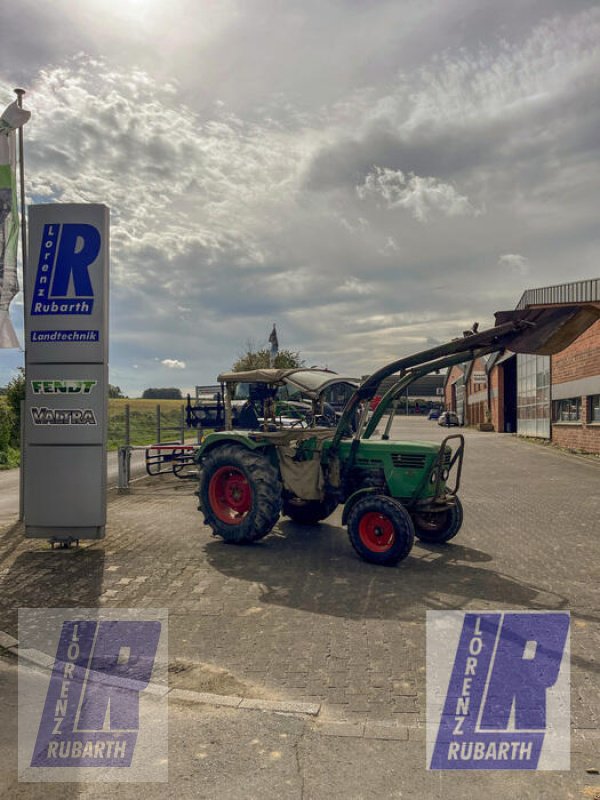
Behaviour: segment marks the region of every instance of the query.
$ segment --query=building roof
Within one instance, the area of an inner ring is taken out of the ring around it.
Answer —
[[[445,376],[443,384],[445,388],[449,382],[456,383],[459,378],[464,376],[465,369],[466,363],[461,364],[456,364],[449,368],[448,369]],[[450,380],[454,369],[460,371],[461,375],[456,377],[453,382]]]
[[[515,309],[523,309],[531,306],[545,304],[564,304],[584,302],[600,302],[600,278],[596,278],[527,290],[522,295]]]
[[[437,390],[443,390],[445,379],[445,375],[441,374],[432,374],[421,377],[408,386],[408,396],[417,398],[438,397],[442,396]],[[378,394],[382,395],[386,391],[397,381],[398,376],[391,376],[380,383]]]

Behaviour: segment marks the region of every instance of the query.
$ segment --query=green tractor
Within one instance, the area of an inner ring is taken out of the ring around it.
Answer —
[[[415,538],[431,544],[444,544],[457,536],[463,521],[463,509],[458,495],[464,454],[464,437],[460,434],[448,435],[441,444],[392,441],[390,437],[397,402],[410,383],[429,373],[506,349],[519,353],[554,354],[568,345],[600,316],[599,305],[582,304],[565,306],[539,306],[496,314],[496,326],[483,332],[468,332],[461,338],[391,363],[377,371],[356,388],[334,428],[320,428],[318,410],[325,390],[336,380],[350,381],[320,370],[260,370],[250,373],[226,373],[218,377],[225,387],[225,430],[208,434],[198,450],[200,509],[214,534],[231,543],[243,544],[258,541],[270,532],[282,514],[301,524],[314,524],[327,517],[343,503],[342,524],[346,525],[352,546],[363,559],[379,565],[394,565],[408,556]],[[231,429],[231,401],[235,385],[242,380],[262,387],[262,417],[257,416],[255,429]],[[304,396],[312,399],[315,409],[310,426],[300,419],[284,424],[275,414],[274,391],[287,384],[301,389]],[[373,412],[370,404],[383,380],[398,375]]]

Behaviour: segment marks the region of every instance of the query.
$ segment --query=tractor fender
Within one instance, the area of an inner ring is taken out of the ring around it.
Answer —
[[[374,494],[382,494],[381,489],[376,487],[367,487],[359,490],[352,494],[345,503],[342,515],[342,525],[346,525],[349,514],[356,503],[364,497]]]
[[[228,445],[236,445],[252,451],[262,450],[269,454],[270,460],[277,465],[277,457],[274,446],[263,442],[257,442],[244,435],[240,435],[235,432],[210,433],[202,443],[195,456],[196,463],[201,464],[206,455],[221,446]]]

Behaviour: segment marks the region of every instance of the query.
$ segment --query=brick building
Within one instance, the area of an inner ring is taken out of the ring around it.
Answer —
[[[448,370],[444,384],[444,398],[445,408],[456,412],[462,424],[465,424],[465,375],[467,364],[459,364],[452,367]]]
[[[465,372],[466,402],[467,406],[466,413],[468,421],[470,425],[479,425],[490,421],[489,404],[488,373],[486,368],[487,364],[487,359],[480,358],[468,363]]]
[[[554,356],[516,355],[507,351],[452,368],[446,376],[444,391],[446,407],[456,411],[465,425],[476,425],[490,420],[496,431],[552,440],[561,446],[592,453],[600,453],[600,320],[567,348]],[[571,302],[600,302],[600,279],[596,279],[525,291],[516,308],[533,307],[540,304],[567,304]]]
[[[589,452],[600,453],[600,320],[578,338],[572,345],[551,359],[552,388],[552,440],[562,446]]]

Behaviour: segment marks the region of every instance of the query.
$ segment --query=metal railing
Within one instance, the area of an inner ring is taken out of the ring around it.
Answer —
[[[131,407],[126,403],[124,411],[124,444],[118,447],[118,492],[128,493],[131,480],[131,459],[133,451],[144,451],[145,465],[145,472],[151,476],[172,472],[178,478],[191,477],[187,469],[193,465],[193,455],[200,442],[201,433],[200,429],[194,432],[194,440],[186,442],[186,433],[190,432],[186,424],[185,406],[181,406],[177,425],[166,425],[162,415],[160,404],[157,404],[154,413],[153,442],[139,445],[132,444]],[[164,433],[176,434],[176,438],[171,435],[165,442]]]
[[[516,307],[517,310],[523,309],[529,306],[545,304],[565,304],[581,302],[600,302],[600,278],[597,278],[533,289],[526,290],[521,297]]]
[[[179,420],[177,425],[165,425],[161,416],[161,406],[157,403],[154,413],[154,444],[169,443],[173,441],[184,443],[185,437],[186,428],[185,406],[183,404],[179,411]],[[131,409],[129,403],[124,406],[124,446],[131,446]],[[173,432],[179,434],[175,440],[171,439],[167,442],[163,442],[163,434],[166,432]]]

